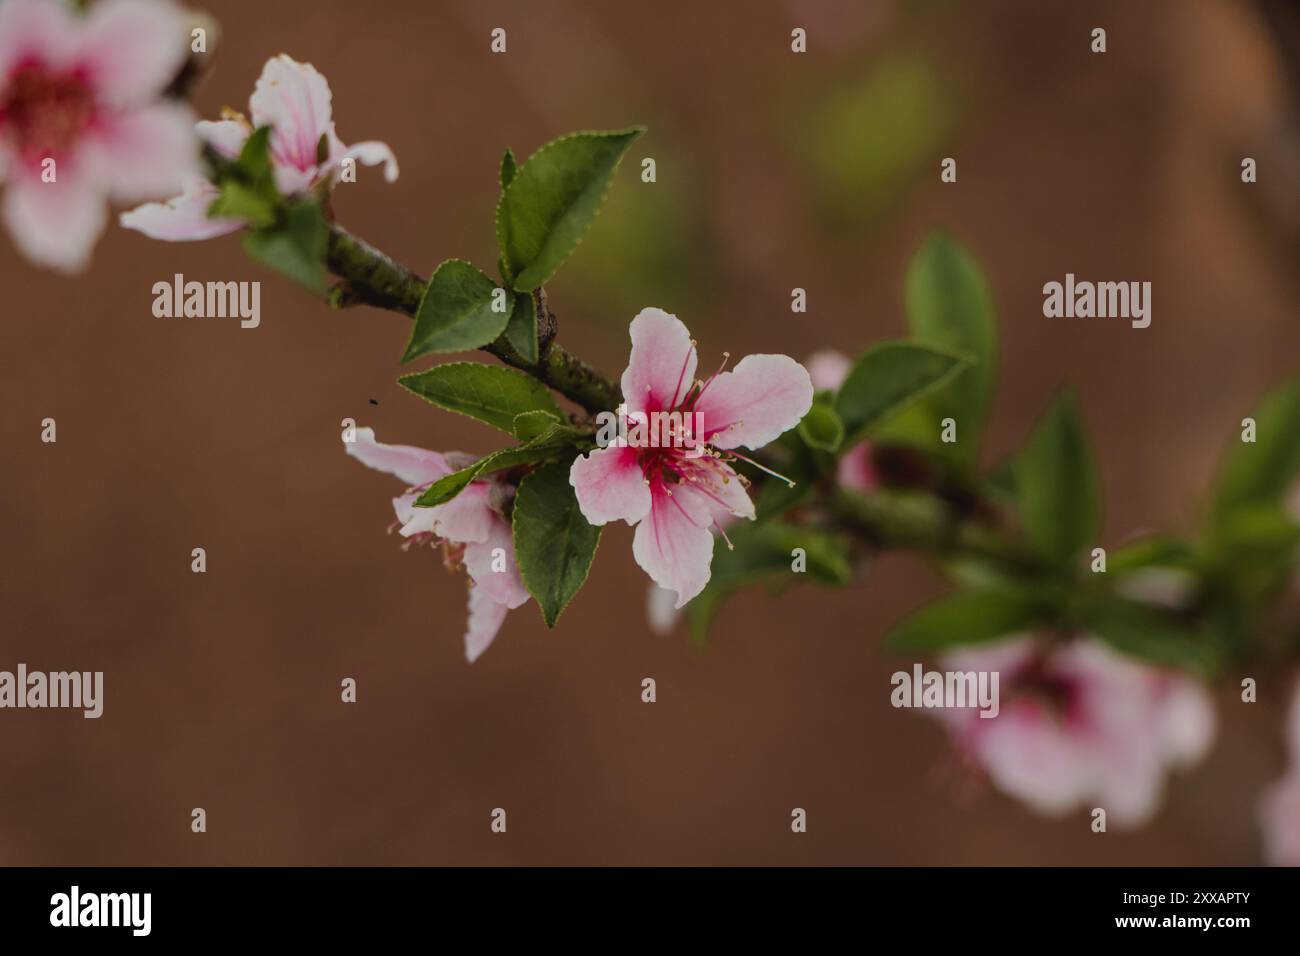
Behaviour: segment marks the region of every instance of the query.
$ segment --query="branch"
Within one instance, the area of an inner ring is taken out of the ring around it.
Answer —
[[[331,224],[326,261],[328,269],[345,281],[331,292],[331,303],[337,307],[365,304],[415,317],[428,280],[337,224]],[[481,349],[505,363],[528,373],[591,413],[614,409],[622,400],[619,386],[554,342],[556,324],[554,315],[546,310],[544,295],[537,299],[539,314],[539,360],[535,363],[526,362],[502,337]]]

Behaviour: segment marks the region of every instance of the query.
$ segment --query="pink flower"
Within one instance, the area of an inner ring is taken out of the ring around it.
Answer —
[[[1266,856],[1273,865],[1300,866],[1300,684],[1298,684],[1291,701],[1285,730],[1290,768],[1287,774],[1263,796],[1260,806],[1259,816],[1265,839]]]
[[[816,391],[837,391],[843,383],[852,367],[852,361],[842,353],[832,349],[825,349],[810,355],[805,363],[806,368]]]
[[[464,565],[470,578],[469,617],[465,641],[467,659],[473,663],[492,643],[508,612],[529,600],[516,563],[511,526],[498,510],[509,486],[495,479],[472,482],[453,500],[431,508],[414,507],[415,500],[433,482],[457,469],[455,464],[442,454],[408,446],[386,445],[376,441],[372,428],[359,428],[353,442],[345,442],[346,452],[371,468],[399,477],[409,486],[406,493],[392,500],[401,534],[417,545],[441,543],[448,566]]]
[[[836,479],[841,486],[857,492],[865,493],[877,487],[878,481],[871,460],[870,444],[864,441],[852,447],[840,457],[836,469]]]
[[[346,159],[370,166],[383,164],[386,181],[395,182],[399,172],[395,156],[385,143],[370,140],[346,147],[337,136],[331,110],[332,93],[326,79],[309,64],[301,64],[283,54],[267,61],[250,100],[251,124],[237,113],[219,121],[200,121],[194,129],[219,155],[235,159],[254,128],[272,126],[269,147],[277,188],[284,195],[300,194],[322,184],[335,185]],[[201,240],[239,230],[245,223],[234,219],[209,219],[206,212],[219,191],[203,177],[193,177],[185,183],[183,193],[164,203],[150,203],[121,215],[121,224],[156,239],[171,241]],[[323,161],[318,162],[318,148],[323,136],[325,144]]]
[[[998,671],[1000,707],[997,717],[983,718],[975,708],[953,708],[936,711],[949,728],[960,751],[986,771],[996,786],[1040,813],[1057,816],[1081,807],[1104,807],[1109,822],[1132,827],[1149,820],[1159,805],[1166,768],[1190,765],[1206,754],[1215,734],[1215,716],[1207,693],[1198,683],[1173,672],[1153,668],[1120,655],[1095,639],[1083,638],[1050,647],[1029,638],[1017,637],[991,645],[956,651],[942,662],[949,671]]]
[[[676,592],[678,609],[700,592],[709,581],[713,544],[710,528],[729,515],[752,519],[756,515],[743,480],[727,462],[745,457],[735,452],[736,447],[760,448],[797,424],[811,406],[814,388],[802,365],[783,355],[750,355],[740,361],[732,372],[717,371],[706,381],[694,381],[698,354],[687,329],[676,317],[652,307],[641,311],[630,324],[631,356],[621,381],[628,417],[659,412],[699,412],[704,433],[693,434],[693,415],[685,415],[690,441],[702,444],[702,448],[607,446],[575,460],[569,477],[586,520],[597,525],[620,519],[637,526],[633,546],[634,559],[660,587]]]
[[[176,7],[158,0],[102,0],[84,16],[73,12],[67,4],[40,0],[6,0],[0,4],[0,176],[6,184],[2,216],[17,246],[32,262],[65,271],[84,269],[106,222],[105,201],[134,202],[175,191],[197,167],[197,152],[190,126],[193,119],[185,107],[159,99],[187,56],[185,22]]]

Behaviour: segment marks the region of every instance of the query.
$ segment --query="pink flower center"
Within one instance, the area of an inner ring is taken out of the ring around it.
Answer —
[[[1083,682],[1074,675],[1063,673],[1053,668],[1050,662],[1041,656],[1035,656],[1028,664],[1012,677],[1012,683],[1016,694],[1036,700],[1050,713],[1067,725],[1077,725],[1085,722],[1084,689]]]
[[[85,78],[77,71],[53,72],[40,62],[28,62],[18,67],[10,76],[6,87],[0,95],[0,130],[6,131],[23,161],[37,163],[44,159],[65,155],[85,133],[94,120],[96,106],[93,93]]]

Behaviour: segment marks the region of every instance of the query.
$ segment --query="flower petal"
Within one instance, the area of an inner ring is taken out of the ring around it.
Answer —
[[[333,137],[332,94],[327,81],[312,65],[297,62],[283,53],[267,61],[250,100],[251,117],[254,127],[273,125],[270,144],[272,156],[277,165],[291,167],[301,172],[316,172],[318,144],[322,136]]]
[[[451,473],[452,469],[440,453],[409,446],[383,444],[376,441],[373,428],[356,428],[354,442],[344,442],[347,453],[369,467],[395,476],[411,487],[426,484]]]
[[[648,586],[646,607],[647,621],[651,631],[658,635],[664,636],[670,634],[675,628],[681,616],[681,612],[675,607],[676,597],[675,593],[652,583]]]
[[[57,182],[47,183],[28,176],[10,180],[4,193],[2,216],[17,248],[32,261],[40,265],[66,272],[81,271],[88,264],[95,244],[106,224],[107,214],[104,199],[88,178],[60,165]]]
[[[366,166],[374,166],[382,164],[384,168],[384,177],[387,183],[395,182],[399,175],[399,168],[395,155],[387,144],[379,141],[364,141],[345,148],[330,157],[329,161],[318,170],[317,176],[322,177],[328,174],[337,174],[344,160],[351,158]]]
[[[202,120],[194,124],[194,132],[221,155],[231,159],[237,158],[250,134],[250,130],[246,124],[235,120],[228,119],[217,121]]]
[[[632,549],[636,561],[658,586],[677,592],[676,608],[680,608],[702,591],[709,580],[714,538],[709,530],[710,516],[700,506],[702,496],[672,496],[662,481],[654,481],[652,489],[652,504],[648,516],[637,525]]]
[[[645,308],[633,319],[629,328],[632,345],[628,366],[620,379],[628,412],[671,410],[684,398],[694,379],[697,362],[697,354],[686,326],[674,316],[657,308]]]
[[[51,67],[59,68],[68,66],[76,53],[77,21],[66,4],[49,3],[45,0],[8,0],[0,4],[0,77],[7,77],[15,65],[25,60],[34,60]]]
[[[516,560],[511,526],[503,517],[492,512],[493,517],[486,540],[469,544],[466,548],[464,558],[466,570],[478,588],[493,600],[511,609],[518,607],[529,599],[529,594],[522,581]]]
[[[508,611],[506,605],[493,601],[480,586],[471,586],[469,590],[469,607],[468,624],[465,636],[465,648],[467,660],[472,663],[490,646],[500,629]]]
[[[574,488],[581,512],[590,524],[599,525],[618,520],[633,524],[642,519],[650,509],[651,495],[637,460],[637,449],[610,445],[575,459],[570,469],[570,483]]]
[[[90,6],[79,43],[79,62],[88,71],[100,99],[119,108],[140,105],[153,99],[175,78],[188,54],[188,34],[186,21],[177,6],[155,0],[104,0]]]
[[[750,447],[757,448],[767,444],[798,423],[811,407],[814,391],[808,372],[797,362],[785,355],[755,354],[743,358],[733,370],[719,375],[708,385],[696,405],[701,414],[710,443],[720,448]]]
[[[136,230],[153,239],[167,241],[191,241],[207,239],[237,231],[245,225],[241,220],[224,218],[208,218],[207,210],[220,191],[203,177],[193,177],[182,194],[162,203],[148,203],[121,214],[119,221],[123,227]]]
[[[404,537],[426,532],[456,543],[486,542],[489,538],[494,520],[501,520],[499,515],[489,507],[489,488],[486,483],[476,482],[466,487],[457,497],[443,504],[431,507],[414,507],[415,494],[393,500],[399,521],[403,522],[400,532]]]
[[[192,117],[187,108],[173,104],[163,104],[104,118],[87,137],[84,146],[86,161],[95,178],[119,202],[131,202],[176,194],[199,173],[198,150]]]

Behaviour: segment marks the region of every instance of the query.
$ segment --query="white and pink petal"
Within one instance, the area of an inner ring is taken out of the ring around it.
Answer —
[[[724,449],[740,447],[759,448],[796,426],[811,407],[814,391],[808,372],[796,361],[786,355],[756,354],[743,358],[732,371],[721,373],[709,383],[694,407],[703,415],[703,424],[711,444]]]
[[[674,316],[658,308],[645,308],[630,323],[632,346],[628,366],[620,379],[628,413],[671,410],[682,400],[693,383],[697,362],[697,353],[686,326]]]
[[[580,509],[589,523],[599,526],[619,519],[633,525],[649,512],[651,500],[650,490],[638,462],[638,449],[611,445],[604,448],[599,448],[575,459],[570,470],[570,483],[574,488]]]

